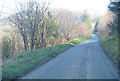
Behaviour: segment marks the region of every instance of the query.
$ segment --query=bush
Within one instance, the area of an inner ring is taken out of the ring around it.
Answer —
[[[4,59],[9,58],[11,51],[12,47],[11,40],[6,37],[3,37],[2,42],[2,59]]]
[[[89,34],[88,37],[88,39],[92,38],[93,34]]]

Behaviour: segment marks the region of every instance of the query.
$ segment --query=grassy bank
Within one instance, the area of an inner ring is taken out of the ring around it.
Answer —
[[[118,58],[119,54],[118,56],[118,38],[113,38],[115,37],[111,38],[99,36],[100,38],[100,44],[103,50],[111,59],[118,67],[118,63],[120,63],[120,58]],[[119,67],[120,67],[120,66],[119,65]]]
[[[57,55],[63,52],[69,48],[77,44],[86,40],[87,39],[76,39],[74,40],[73,40],[69,42],[68,42],[65,44],[58,45],[53,47],[48,47],[40,49],[36,50],[38,49],[30,50],[30,51],[19,54],[18,55],[16,59],[7,61],[6,63],[3,63],[2,76],[3,79],[6,79],[16,77],[21,75],[32,68],[32,67],[36,66],[36,65],[48,60],[49,59],[56,56]]]

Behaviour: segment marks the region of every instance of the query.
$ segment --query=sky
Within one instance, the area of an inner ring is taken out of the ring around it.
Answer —
[[[61,8],[59,7],[63,8],[67,8],[74,11],[76,10],[85,9],[105,9],[107,6],[109,2],[109,0],[51,0],[54,1],[50,4],[57,8]]]
[[[51,7],[56,8],[64,8],[68,9],[72,11],[78,11],[87,10],[91,11],[92,14],[92,12],[95,13],[101,13],[101,14],[105,13],[106,10],[109,3],[109,0],[51,0],[54,2],[51,3]]]
[[[72,11],[76,11],[89,10],[91,14],[92,13],[94,13],[98,14],[96,13],[104,14],[107,8],[108,3],[109,5],[109,0],[50,0],[51,2],[50,7],[53,8],[62,8],[67,9]],[[0,7],[1,5],[0,10],[2,9],[2,8],[1,4],[2,5],[7,8],[3,9],[5,10],[3,11],[10,12],[7,14],[12,13],[8,10],[13,9],[14,9],[16,5],[15,2],[17,0],[0,0]]]

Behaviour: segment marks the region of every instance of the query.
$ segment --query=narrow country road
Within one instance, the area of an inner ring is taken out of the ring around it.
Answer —
[[[31,72],[20,79],[117,79],[118,77],[117,69],[108,57],[104,54],[99,45],[98,40],[98,38],[95,34],[92,38],[92,39],[85,41],[71,48],[63,53],[59,55],[55,58],[53,59],[41,66]]]

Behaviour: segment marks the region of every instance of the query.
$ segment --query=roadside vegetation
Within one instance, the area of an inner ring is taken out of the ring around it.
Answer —
[[[3,63],[2,68],[3,68],[2,73],[3,79],[13,78],[23,75],[23,74],[31,69],[38,64],[40,64],[54,57],[63,52],[71,47],[73,47],[73,46],[86,40],[87,39],[82,38],[80,39],[75,39],[64,44],[57,45],[52,47],[47,47],[39,49],[35,49],[22,53],[19,54],[15,57],[17,58],[7,60],[7,62]]]
[[[120,42],[119,39],[120,41],[120,27],[119,29],[120,23],[119,21],[120,17],[120,8],[119,6],[120,2],[113,2],[111,1],[108,7],[108,11],[107,14],[101,17],[99,17],[97,22],[96,23],[95,29],[95,33],[98,34],[99,38],[100,36],[100,44],[103,50],[111,59],[116,65],[116,67],[117,65],[120,73],[120,52],[119,54],[120,47],[118,43]]]
[[[16,56],[17,54],[29,51],[33,49],[39,49],[47,47],[52,47],[61,44],[63,44],[74,39],[79,38],[87,38],[90,33],[92,32],[90,27],[90,18],[88,13],[86,11],[86,13],[82,19],[80,18],[75,18],[78,17],[78,14],[77,14],[74,12],[62,9],[52,10],[49,9],[49,3],[47,2],[39,2],[36,0],[35,0],[31,2],[28,0],[24,1],[26,2],[21,2],[17,4],[19,5],[15,7],[18,8],[15,10],[19,13],[17,13],[13,11],[13,13],[7,17],[2,19],[2,24],[0,24],[0,31],[3,33],[0,33],[1,38],[2,36],[2,42],[0,39],[0,41],[2,44],[2,49],[3,63],[11,58],[17,57]],[[79,14],[79,15],[80,16],[84,14]],[[89,21],[89,24],[86,22]],[[81,20],[84,19],[84,21]]]
[[[120,62],[120,58],[118,58],[118,38],[114,39],[115,38],[110,38],[99,36],[100,38],[100,44],[103,50],[111,59],[118,67],[118,63]]]

